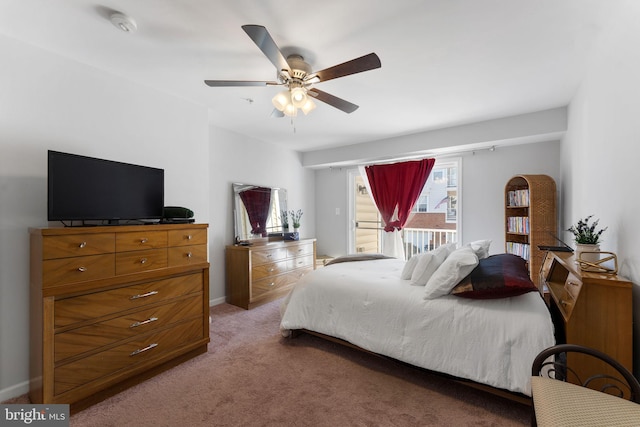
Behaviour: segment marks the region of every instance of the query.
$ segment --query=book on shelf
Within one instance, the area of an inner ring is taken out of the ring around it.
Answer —
[[[529,189],[523,189],[521,190],[511,190],[507,192],[508,202],[509,207],[529,207]]]
[[[529,244],[513,242],[506,242],[506,252],[512,254],[519,256],[525,260],[529,260],[530,256],[530,246]]]
[[[511,233],[525,234],[529,234],[530,230],[529,217],[507,217],[507,231]]]

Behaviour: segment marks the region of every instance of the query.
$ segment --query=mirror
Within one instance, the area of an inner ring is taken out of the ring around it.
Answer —
[[[286,189],[266,187],[237,183],[233,183],[234,203],[234,223],[236,240],[241,241],[277,235],[281,236],[283,232],[281,217],[281,212],[287,210],[287,196]]]

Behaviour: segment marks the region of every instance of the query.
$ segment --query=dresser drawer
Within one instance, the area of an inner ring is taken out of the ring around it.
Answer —
[[[313,266],[308,266],[308,267],[296,269],[288,273],[293,279],[294,282],[297,282],[301,277],[310,272],[314,270]]]
[[[116,252],[134,251],[148,249],[166,248],[168,242],[167,231],[156,231],[151,230],[147,231],[131,232],[118,233],[116,237]]]
[[[260,265],[252,267],[252,280],[259,280],[268,277],[283,273],[287,271],[287,261],[282,261],[278,262]]]
[[[273,248],[275,249],[263,250],[255,250],[251,252],[251,260],[253,266],[258,265],[286,259],[287,255],[287,252],[285,248]]]
[[[202,294],[182,299],[177,301],[146,309],[61,333],[54,335],[55,362],[96,350],[106,345],[160,328],[164,327],[181,320],[197,317],[201,318],[203,314],[203,301]]]
[[[168,246],[180,246],[203,245],[207,245],[207,229],[186,229],[182,230],[168,230]]]
[[[314,261],[313,255],[309,255],[305,256],[302,256],[295,258],[287,260],[287,266],[288,270],[292,270],[302,268],[309,267],[313,267]]]
[[[58,395],[83,385],[126,369],[133,369],[137,365],[144,363],[151,363],[156,359],[177,349],[181,346],[204,337],[203,324],[202,319],[195,319],[158,332],[142,335],[123,344],[70,363],[54,367],[54,394]]]
[[[111,254],[66,258],[46,260],[42,264],[42,284],[43,288],[71,283],[100,279],[107,278],[115,276],[115,256],[112,252]]]
[[[254,280],[251,287],[251,294],[250,298],[252,302],[263,297],[266,297],[267,295],[287,288],[298,280],[295,276],[288,274],[284,274],[282,275],[276,276],[260,280]]]
[[[161,249],[154,249],[116,253],[116,274],[120,275],[136,273],[155,269],[166,268],[168,265],[167,248]]]
[[[287,256],[288,258],[301,256],[308,255],[313,255],[313,245],[311,244],[300,244],[302,245],[298,245],[291,247],[287,248]]]
[[[172,247],[168,248],[168,264],[170,267],[199,263],[207,262],[207,244],[204,245],[184,246]]]
[[[62,299],[54,301],[54,327],[58,328],[101,317],[144,306],[150,304],[164,301],[181,296],[202,291],[203,283],[203,277],[202,272],[188,275],[176,277],[93,293],[71,298]]]
[[[52,236],[45,236],[43,239],[43,260],[71,257],[84,256],[111,253],[115,252],[115,234],[111,233],[98,233],[96,234],[79,234]]]

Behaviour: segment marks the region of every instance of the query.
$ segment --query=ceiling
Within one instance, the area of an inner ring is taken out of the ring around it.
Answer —
[[[605,29],[612,9],[624,0],[327,0],[323,1],[229,0],[0,0],[0,33],[141,84],[209,107],[212,125],[303,152],[387,138],[567,105],[579,84],[593,47]],[[273,118],[271,100],[281,87],[208,88],[202,80],[276,80],[276,69],[241,28],[245,24],[263,24],[284,53],[300,53],[317,71],[375,51],[381,59],[382,68],[321,83],[316,87],[361,106],[350,115],[321,102],[308,116]],[[120,31],[107,19],[114,10],[133,17],[138,29],[133,34]]]

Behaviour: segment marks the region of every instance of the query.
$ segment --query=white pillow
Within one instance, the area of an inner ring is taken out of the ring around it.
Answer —
[[[432,251],[419,255],[417,263],[413,271],[410,284],[414,286],[424,286],[432,275],[445,260],[454,249],[455,251],[455,244],[447,244],[449,245],[444,245],[437,248]]]
[[[491,244],[492,240],[479,240],[468,243],[466,246],[469,247],[475,252],[479,259],[483,259],[489,257],[489,248]]]
[[[425,294],[424,299],[434,299],[449,294],[453,288],[473,270],[478,265],[479,261],[478,257],[470,246],[466,246],[452,252],[433,274],[425,285]]]
[[[404,280],[410,280],[413,272],[419,260],[424,254],[415,254],[406,262],[402,271],[401,275],[401,279]]]

